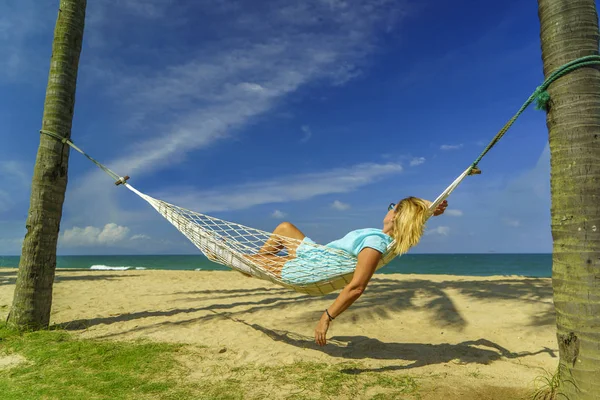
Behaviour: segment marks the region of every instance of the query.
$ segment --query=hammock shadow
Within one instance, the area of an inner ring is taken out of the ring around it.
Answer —
[[[549,281],[541,279],[480,281],[471,280],[434,282],[424,279],[396,280],[379,275],[375,277],[365,293],[347,312],[354,323],[362,322],[377,318],[392,319],[395,312],[420,308],[428,310],[431,326],[462,330],[468,323],[458,310],[447,290],[457,291],[462,295],[477,299],[510,300],[538,303],[551,300],[552,290]],[[258,312],[281,309],[282,306],[303,307],[312,310],[299,315],[297,323],[302,323],[315,320],[321,312],[321,305],[331,303],[339,293],[332,293],[321,297],[317,297],[291,292],[287,289],[274,286],[243,289],[215,289],[172,293],[186,295],[169,302],[182,302],[189,306],[166,310],[135,312],[97,318],[76,320],[57,324],[57,328],[72,330],[78,330],[101,324],[109,324],[151,317],[168,317],[205,311],[209,311],[213,314],[190,318],[156,322],[150,326],[182,325],[205,322],[217,318],[233,318]],[[553,308],[542,312],[532,319],[531,325],[537,326],[554,324]],[[134,331],[147,328],[133,328]],[[115,275],[119,277],[131,275]]]
[[[200,290],[181,292],[173,292],[172,295],[207,295],[224,294],[235,295],[256,294],[256,292],[264,292],[264,294],[271,294],[278,293],[286,294],[291,292],[285,288],[279,288],[257,287],[259,288],[239,289],[220,289],[216,290],[212,289],[208,290]]]
[[[354,303],[350,311],[353,315],[354,323],[357,319],[382,318],[392,318],[390,312],[415,308],[415,298],[420,296],[427,298],[421,306],[432,311],[437,326],[461,329],[466,326],[466,322],[451,299],[438,284],[424,280],[400,281],[380,278],[374,280],[360,300]],[[338,296],[338,292],[331,293],[324,296],[311,296],[294,292],[287,289],[277,287],[273,288],[264,287],[252,289],[229,289],[183,292],[176,292],[180,294],[198,295],[178,299],[177,301],[193,302],[206,301],[206,296],[210,296],[211,301],[226,299],[238,296],[264,295],[285,295],[268,301],[263,300],[255,303],[255,306],[238,313],[248,313],[273,309],[289,303],[299,306],[314,308],[314,304],[325,302],[331,302]],[[228,308],[224,305],[215,305],[214,309],[221,308]],[[312,312],[310,316],[304,315],[299,318],[313,318]]]
[[[257,288],[239,289],[220,289],[216,290],[212,289],[206,290],[200,290],[181,292],[176,292],[165,294],[165,296],[176,295],[189,295],[190,297],[182,298],[181,301],[203,300],[203,296],[210,296],[210,300],[224,299],[239,296],[250,296],[273,295],[284,295],[289,298],[290,294],[289,289],[276,287],[275,288],[269,287],[255,287]],[[298,296],[307,297],[307,295],[302,295],[298,294]],[[198,296],[196,297],[191,297],[192,296]]]
[[[335,336],[328,340],[328,344],[322,347],[317,345],[312,338],[287,331],[268,329],[256,324],[248,324],[243,321],[235,320],[245,324],[277,341],[283,342],[292,346],[320,351],[330,356],[350,360],[363,359],[368,358],[382,360],[404,360],[412,363],[405,365],[389,366],[372,369],[349,369],[341,371],[350,374],[356,374],[364,372],[378,372],[416,368],[428,365],[452,362],[458,364],[469,364],[473,363],[486,365],[503,358],[508,359],[514,359],[543,353],[547,353],[554,358],[558,357],[552,349],[545,347],[535,352],[513,352],[487,339],[470,340],[455,344],[388,343],[364,336]]]
[[[250,306],[244,313],[253,312],[267,308],[276,308],[286,304],[298,301],[298,297],[271,297],[255,301],[244,301],[221,304],[212,304],[207,306],[201,307],[178,308],[169,310],[147,311],[120,314],[107,317],[75,320],[51,325],[53,329],[76,330],[86,329],[93,326],[103,324],[108,325],[120,322],[123,322],[152,317],[168,317],[183,314],[188,314],[205,311],[209,311],[214,313],[187,320],[172,322],[168,321],[155,324],[153,326],[168,325],[183,325],[212,319],[239,313],[240,312],[228,312],[228,310],[238,307]]]

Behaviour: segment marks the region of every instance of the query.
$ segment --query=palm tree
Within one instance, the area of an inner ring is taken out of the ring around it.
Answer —
[[[551,225],[553,240],[553,267],[552,276],[558,340],[560,357],[559,366],[560,391],[571,399],[598,399],[600,395],[600,70],[596,67],[578,68],[549,86],[550,101],[547,118],[551,156]],[[599,45],[598,18],[594,0],[537,0],[541,27],[541,42],[544,73],[546,77],[562,65],[583,56],[598,55]]]
[[[27,231],[23,244],[12,307],[8,319],[9,324],[22,328],[37,329],[47,327],[49,323],[56,263],[56,251],[63,205],[67,183],[69,152],[69,146],[52,136],[43,134],[40,140],[32,182],[30,206],[26,224]],[[86,6],[86,0],[61,0],[58,16],[55,28],[49,76],[43,113],[42,130],[66,138],[70,138],[74,109],[77,75],[83,36]]]

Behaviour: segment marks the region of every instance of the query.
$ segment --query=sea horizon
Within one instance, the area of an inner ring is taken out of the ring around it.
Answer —
[[[406,254],[396,258],[375,273],[378,274],[402,273],[409,274],[425,274],[475,276],[492,276],[497,275],[535,277],[551,277],[552,265],[552,253],[493,253],[416,253]],[[232,271],[229,267],[210,261],[207,257],[201,254],[147,254],[81,255],[57,255],[57,269],[111,270],[184,270],[207,271]],[[0,256],[0,267],[11,268],[18,268],[20,256]]]

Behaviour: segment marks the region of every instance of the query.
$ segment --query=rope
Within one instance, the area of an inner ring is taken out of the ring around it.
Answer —
[[[559,68],[546,79],[543,84],[538,87],[517,112],[503,127],[471,165],[471,168],[476,168],[477,165],[487,153],[500,139],[512,125],[516,120],[535,99],[536,101],[536,109],[547,111],[550,97],[547,91],[548,86],[561,77],[579,68],[594,65],[600,65],[600,55],[592,55],[579,58],[564,65]]]
[[[126,179],[120,176],[110,169],[94,159],[78,147],[68,138],[47,130],[40,130],[40,134],[45,134],[58,140],[64,144],[67,144],[74,149],[86,157],[100,168],[110,176],[118,182],[124,182]]]

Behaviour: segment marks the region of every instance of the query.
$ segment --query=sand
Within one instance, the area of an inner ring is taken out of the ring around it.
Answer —
[[[314,343],[314,328],[324,309],[331,304],[337,293],[321,297],[312,297],[233,272],[131,270],[127,271],[60,271],[56,276],[51,322],[69,330],[78,337],[117,340],[127,340],[141,337],[158,341],[187,343],[206,346],[206,352],[214,355],[191,366],[198,378],[211,373],[211,365],[242,366],[251,363],[262,365],[279,365],[300,361],[335,363],[360,361],[362,371],[395,371],[417,377],[442,376],[445,387],[457,389],[442,398],[468,398],[457,393],[465,388],[473,393],[482,388],[533,388],[534,379],[556,369],[558,362],[551,279],[512,277],[479,277],[428,275],[375,274],[363,296],[333,322],[327,336],[328,344],[322,348]],[[5,319],[12,301],[16,269],[0,269],[0,317]]]

